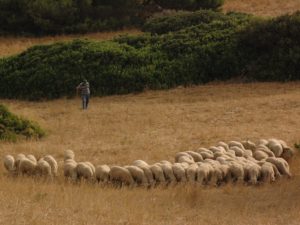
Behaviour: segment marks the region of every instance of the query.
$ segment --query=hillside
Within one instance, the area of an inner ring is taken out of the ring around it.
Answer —
[[[20,101],[2,100],[13,112],[36,121],[49,131],[48,138],[38,142],[24,142],[13,144],[1,144],[0,158],[9,153],[14,155],[20,153],[33,154],[37,156],[52,154],[62,164],[64,149],[73,149],[78,160],[90,161],[96,165],[103,164],[127,165],[137,159],[142,159],[152,163],[164,159],[172,161],[175,152],[202,147],[208,147],[220,141],[249,139],[254,141],[260,138],[278,137],[286,140],[289,146],[299,141],[300,82],[293,83],[213,84],[191,88],[180,88],[167,91],[150,91],[137,95],[130,95],[92,98],[89,111],[80,110],[80,99],[67,100],[63,99],[47,102],[32,103]],[[165,188],[147,189],[140,188],[130,189],[113,189],[83,183],[76,186],[63,181],[61,173],[58,179],[52,182],[28,178],[7,178],[4,167],[0,166],[0,222],[7,225],[30,224],[63,224],[70,225],[93,224],[162,224],[185,224],[190,225],[194,224],[225,225],[261,225],[270,224],[275,225],[300,224],[300,159],[298,154],[291,164],[291,171],[294,177],[289,180],[283,179],[270,185],[248,186],[236,186],[228,185],[217,188],[211,187],[202,188],[189,185]]]
[[[298,10],[300,10],[300,1],[296,0],[225,0],[225,2],[223,6],[222,7],[223,11],[227,12],[230,11],[235,11],[248,13],[253,14],[259,16],[272,17],[281,15],[286,14],[290,14]]]

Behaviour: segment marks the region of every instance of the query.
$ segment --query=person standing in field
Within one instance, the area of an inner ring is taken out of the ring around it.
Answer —
[[[85,79],[84,78],[83,82],[82,82],[76,87],[77,91],[77,95],[80,90],[82,101],[82,106],[83,110],[88,108],[89,101],[90,95],[90,91],[89,82]]]

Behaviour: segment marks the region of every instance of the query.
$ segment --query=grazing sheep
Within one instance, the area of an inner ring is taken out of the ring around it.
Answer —
[[[71,150],[65,150],[64,153],[64,161],[68,160],[69,159],[73,159],[74,161],[75,156],[74,152]]]
[[[178,152],[177,154],[176,152],[175,158],[175,162],[177,162],[182,163],[180,162],[194,163],[194,160],[192,156],[185,152]]]
[[[51,171],[51,167],[49,163],[42,158],[37,162],[36,170],[36,174],[43,176],[49,176],[49,178],[52,174]]]
[[[107,165],[100,165],[95,168],[95,176],[97,181],[99,182],[103,182],[107,183],[109,181],[109,177],[110,167]]]
[[[172,167],[172,164],[170,164],[164,163],[166,164],[159,163],[159,164],[163,171],[166,182],[171,183],[175,183],[176,181],[176,177],[174,175]]]
[[[23,159],[27,157],[23,154],[18,154],[15,159],[15,165],[17,172],[19,170],[19,166],[21,159]]]
[[[6,155],[4,158],[4,162],[3,160],[4,166],[8,172],[12,173],[15,172],[16,169],[15,164],[15,160],[13,156],[11,155]]]
[[[46,156],[42,158],[47,162],[48,162],[51,167],[51,171],[52,175],[56,176],[58,171],[58,166],[57,162],[54,158],[54,157],[50,155],[46,155]]]
[[[239,183],[243,182],[244,178],[244,171],[243,167],[240,163],[232,161],[229,164],[229,171],[231,175],[233,182],[235,182]]]
[[[228,144],[228,145],[230,149],[235,146],[241,148],[239,149],[245,150],[245,149],[241,142],[235,141],[230,141]]]
[[[281,145],[283,149],[283,153],[282,153],[281,157],[288,161],[288,160],[292,158],[295,153],[295,152],[292,148],[288,147],[288,145],[283,140],[279,140],[279,142]]]
[[[245,156],[244,155],[244,152],[245,150],[237,146],[236,146],[229,147],[231,148],[229,149],[234,151],[236,156],[241,157]]]
[[[222,141],[221,141],[217,143],[217,147],[219,146],[223,147],[227,152],[229,149],[229,148],[228,144]]]
[[[286,176],[291,177],[291,174],[289,168],[289,164],[282,158],[278,158],[270,157],[266,159],[266,161],[271,163],[275,165],[280,173],[283,175],[288,175]]]
[[[152,171],[154,178],[155,181],[161,183],[165,183],[166,181],[165,177],[164,172],[160,165],[156,164],[150,166],[150,170]]]
[[[268,144],[268,140],[264,139],[261,139],[258,141],[258,145],[267,145]]]
[[[195,183],[197,180],[197,176],[198,164],[194,163],[195,164],[192,164],[187,168],[186,173],[187,181],[193,183]]]
[[[241,142],[244,148],[249,150],[254,151],[256,148],[256,144],[248,140],[247,141],[243,141]]]
[[[276,157],[280,157],[283,152],[283,148],[279,141],[275,139],[269,139],[268,142],[267,146],[268,146],[271,151],[273,152]]]
[[[94,165],[90,162],[86,161],[87,162],[83,162],[90,167],[92,171],[94,177],[95,173],[95,169]]]
[[[141,165],[142,166],[137,166],[143,170],[146,177],[149,185],[151,186],[155,184],[154,177],[149,165],[145,166]]]
[[[192,157],[194,161],[195,162],[199,162],[203,161],[203,156],[202,158],[201,154],[198,153],[193,151],[186,151],[186,153],[188,153],[191,157],[192,155]]]
[[[244,157],[247,158],[252,158],[253,156],[253,152],[250,150],[246,149],[244,152]]]
[[[92,169],[89,164],[88,164],[84,162],[79,162],[76,167],[77,177],[77,179],[79,179],[83,178],[87,180],[92,180],[94,176],[93,170]]]
[[[139,185],[146,186],[148,185],[148,181],[145,175],[143,170],[140,168],[136,166],[125,166],[126,169],[130,172],[133,179],[134,179],[135,183]]]
[[[175,177],[176,177],[177,182],[185,182],[187,181],[186,172],[184,168],[181,163],[176,163],[172,165],[173,172]]]
[[[23,175],[25,174],[30,175],[34,175],[36,171],[36,169],[37,163],[36,163],[31,160],[27,158],[21,158],[19,162],[18,171],[18,173]]]
[[[263,151],[257,150],[253,153],[253,156],[255,159],[260,161],[268,158],[268,154]]]
[[[73,159],[69,159],[65,161],[64,166],[64,176],[67,178],[71,178],[74,182],[77,178],[77,172],[76,170],[77,164]]]
[[[197,176],[197,182],[202,185],[203,184],[207,184],[211,180],[213,173],[213,168],[210,164],[199,162],[201,163],[196,163],[198,164],[197,173],[196,178]]]
[[[213,152],[210,151],[210,150],[202,148],[198,149],[197,152],[201,155],[204,160],[207,159],[214,159],[214,156]]]
[[[115,184],[122,186],[122,185],[126,185],[133,186],[135,183],[133,178],[131,174],[128,169],[124,168],[125,167],[116,166],[112,166],[109,173],[110,181]]]
[[[250,184],[254,185],[258,183],[257,182],[261,175],[261,170],[260,166],[254,163],[250,163],[250,162],[246,164],[244,168],[245,175],[245,180],[247,180]]]
[[[267,146],[263,145],[258,145],[256,149],[254,150],[256,151],[260,150],[258,151],[262,151],[266,153],[267,153],[268,157],[275,157],[275,155]]]
[[[30,154],[26,156],[28,159],[35,163],[37,163],[37,160],[35,156]]]
[[[267,183],[274,182],[275,180],[275,174],[273,168],[273,164],[272,164],[268,162],[263,162],[261,165],[261,181],[264,182],[269,182]]]
[[[135,160],[133,163],[134,166],[142,167],[140,166],[145,167],[149,166],[148,163],[144,162],[146,161],[140,160]]]

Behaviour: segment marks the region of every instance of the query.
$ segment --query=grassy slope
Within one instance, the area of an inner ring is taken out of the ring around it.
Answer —
[[[220,140],[233,140],[247,139],[256,140],[260,138],[276,137],[284,139],[291,145],[299,140],[300,114],[299,96],[300,92],[300,82],[280,84],[274,83],[246,84],[214,84],[185,89],[178,89],[166,91],[148,92],[138,95],[116,96],[101,98],[92,98],[90,108],[87,112],[80,111],[80,99],[67,100],[63,99],[49,102],[33,103],[2,100],[14,112],[37,121],[49,131],[49,135],[44,141],[1,145],[0,158],[7,153],[17,154],[21,152],[32,153],[38,156],[50,153],[62,162],[63,150],[70,148],[74,150],[78,160],[89,160],[96,165],[105,163],[125,165],[137,159],[144,159],[151,163],[164,159],[171,160],[176,152],[214,144]],[[300,159],[298,155],[290,165],[295,178],[257,187],[228,186],[219,188],[208,188],[204,189],[190,186],[150,190],[139,189],[127,190],[118,190],[85,184],[76,186],[64,183],[61,177],[53,183],[34,181],[30,178],[14,179],[6,177],[4,167],[0,167],[0,224],[40,224],[156,224],[200,224],[241,224],[300,224]]]
[[[223,9],[225,12],[230,11],[237,11],[249,13],[254,14],[260,16],[272,16],[270,17],[278,16],[283,14],[295,12],[295,11],[300,10],[300,1],[298,0],[225,0],[225,5],[224,3]]]

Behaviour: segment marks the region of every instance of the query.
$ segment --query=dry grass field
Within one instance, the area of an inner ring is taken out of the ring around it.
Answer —
[[[278,16],[284,14],[289,14],[294,12],[298,10],[300,10],[300,0],[225,0],[225,3],[223,7],[223,11],[227,12],[230,11],[236,11],[248,13],[260,16],[266,16],[271,17]]]
[[[92,98],[90,107],[86,112],[80,109],[80,99],[62,99],[53,101],[36,103],[20,101],[2,100],[13,112],[39,122],[47,130],[48,136],[42,140],[17,143],[0,143],[0,159],[6,154],[31,153],[40,156],[50,152],[61,162],[64,149],[73,149],[78,160],[88,160],[97,165],[102,163],[125,165],[137,159],[143,159],[151,163],[164,159],[172,160],[175,153],[182,150],[190,150],[201,146],[207,147],[221,141],[275,137],[285,139],[290,146],[300,141],[300,82],[293,83],[213,84],[188,88],[181,88],[165,91],[150,91],[143,94]],[[161,187],[148,190],[143,188],[127,189],[116,189],[90,184],[69,184],[60,176],[54,181],[33,180],[32,178],[13,178],[7,176],[3,166],[0,167],[0,224],[11,225],[25,224],[36,225],[44,224],[48,225],[119,224],[159,224],[168,225],[199,224],[222,225],[300,225],[300,157],[296,156],[291,162],[292,180],[283,179],[274,183],[256,186],[240,186],[228,185],[220,187],[195,187],[190,185],[170,187]]]

